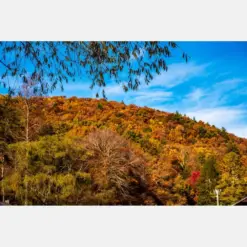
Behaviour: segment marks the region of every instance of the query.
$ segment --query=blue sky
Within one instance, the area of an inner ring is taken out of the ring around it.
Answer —
[[[247,137],[247,104],[246,100],[247,94],[247,42],[178,42],[179,46],[192,57],[188,63],[176,57],[168,60],[168,72],[164,72],[159,75],[155,76],[154,80],[148,85],[143,84],[138,91],[131,91],[124,93],[121,86],[117,84],[109,83],[105,89],[108,100],[123,101],[127,104],[135,104],[139,106],[146,106],[169,112],[173,112],[178,111],[191,117],[208,122],[220,128],[224,127],[230,132],[242,137]],[[51,95],[64,95],[68,97],[74,96],[81,97],[90,97],[94,98],[98,89],[89,90],[90,82],[87,78],[71,83],[65,85],[63,93],[59,88],[55,90]]]

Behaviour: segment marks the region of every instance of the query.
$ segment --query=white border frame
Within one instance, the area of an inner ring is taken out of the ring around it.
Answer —
[[[156,0],[148,1],[144,0],[140,1],[92,0],[82,1],[76,0],[62,1],[7,0],[9,1],[1,1],[1,13],[0,17],[1,25],[0,40],[131,40],[178,40],[224,41],[237,40],[242,41],[246,40],[246,9],[244,0],[224,1],[201,0],[173,1]],[[245,236],[246,208],[240,206],[218,207],[89,207],[42,207],[0,206],[0,246],[43,246],[124,246],[191,246],[237,246],[246,242]]]

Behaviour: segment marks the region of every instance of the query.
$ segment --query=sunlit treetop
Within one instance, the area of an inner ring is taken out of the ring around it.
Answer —
[[[45,94],[52,91],[59,86],[63,91],[63,85],[80,77],[88,77],[91,82],[91,88],[97,86],[102,88],[102,96],[106,98],[104,88],[108,82],[115,82],[122,85],[124,91],[133,90],[137,90],[141,83],[149,84],[156,75],[168,70],[167,59],[172,56],[174,49],[179,48],[180,57],[187,62],[188,57],[175,42],[126,42],[102,42],[62,42],[0,42],[0,84],[9,90],[9,94],[18,94],[23,84],[32,84],[34,93],[41,94]]]

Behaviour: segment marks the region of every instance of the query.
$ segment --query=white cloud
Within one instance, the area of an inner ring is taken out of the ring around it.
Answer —
[[[197,65],[193,63],[178,63],[176,64],[172,64],[168,66],[168,70],[167,72],[163,72],[159,75],[155,76],[153,80],[150,83],[151,86],[158,86],[162,87],[171,88],[185,82],[194,77],[201,76],[203,76],[207,67],[210,65],[208,64]]]
[[[191,93],[190,93],[186,95],[186,98],[191,101],[197,101],[201,99],[202,97],[206,95],[203,89],[199,88],[194,89]]]
[[[109,85],[105,87],[105,91],[107,95],[107,97],[114,96],[118,96],[123,94],[124,92],[123,87],[121,85],[117,84],[112,84],[114,85]]]
[[[195,117],[197,120],[201,120],[207,122],[216,126],[220,128],[223,127],[227,128],[234,125],[237,119],[237,121],[241,121],[245,115],[246,114],[246,110],[242,107],[218,107],[214,108],[206,108],[195,111],[189,111],[185,114],[192,118]]]
[[[177,103],[184,109],[189,108],[194,110],[192,111],[199,111],[204,109],[208,109],[220,107],[228,105],[234,94],[236,88],[238,88],[240,82],[241,83],[245,81],[241,79],[230,79],[219,82],[215,83],[210,85],[211,84],[207,84],[206,87],[202,88],[194,88],[190,93],[186,95],[182,101],[182,102]]]
[[[172,98],[173,94],[171,91],[166,90],[174,87],[179,84],[183,83],[196,76],[203,76],[203,75],[208,64],[198,65],[191,63],[179,63],[177,64],[171,64],[167,72],[163,72],[159,75],[156,75],[149,85],[147,85],[144,83],[140,85],[138,91],[133,91],[129,90],[127,94],[124,94],[124,102],[129,103],[133,103],[139,105],[147,105],[151,106],[154,104],[158,104],[169,101]],[[105,90],[108,98],[112,98],[115,99],[119,97],[122,98],[123,90],[121,85],[108,85]],[[144,79],[139,79],[142,81]]]
[[[229,133],[233,133],[238,136],[240,137],[247,138],[247,128],[246,124],[235,124],[228,126],[227,130]]]
[[[140,105],[150,105],[154,103],[155,102],[163,102],[169,100],[172,96],[172,92],[169,92],[161,90],[152,91],[146,90],[142,90],[144,91],[132,92],[125,98],[126,103],[132,103]]]
[[[231,100],[235,89],[239,87],[239,84],[245,81],[241,79],[235,78],[226,80],[213,84],[212,86],[205,89],[199,89],[193,90],[189,95],[192,97],[186,97],[183,102],[184,106],[185,106],[183,110],[189,117],[194,117],[199,120],[213,124],[218,128],[225,127],[229,133],[233,133],[241,137],[247,137],[247,128],[244,124],[247,111],[246,105],[228,105]],[[198,99],[193,106],[193,101],[197,98]],[[189,107],[186,110],[186,105]]]
[[[213,87],[217,90],[223,91],[227,90],[227,91],[235,88],[238,87],[239,83],[241,83],[245,81],[245,80],[238,78],[232,78],[234,79],[230,79],[224,80],[220,82],[215,83]]]
[[[219,128],[223,127],[226,128],[227,132],[232,133],[240,137],[247,137],[247,126],[246,126],[244,117],[246,116],[247,111],[245,108],[229,107],[225,107],[223,108],[203,109],[204,110],[193,112],[187,112],[186,114],[192,118],[193,117],[194,117],[198,120],[203,120],[201,121],[207,122],[214,125]]]
[[[185,95],[183,100],[169,105],[170,104],[157,105],[155,108],[166,111],[171,111],[173,112],[177,110],[180,112],[185,114],[192,118],[194,117],[199,120],[213,124],[218,128],[225,127],[227,131],[241,137],[247,137],[246,117],[247,109],[246,105],[242,104],[238,105],[229,105],[231,101],[236,89],[239,88],[240,83],[244,83],[244,80],[235,78],[222,81],[212,85],[205,88],[194,88],[189,94]]]

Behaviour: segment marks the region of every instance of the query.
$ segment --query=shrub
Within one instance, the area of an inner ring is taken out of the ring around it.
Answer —
[[[125,116],[123,115],[125,114],[121,112],[117,112],[116,114],[115,112],[115,116],[120,118],[121,117]]]
[[[177,110],[174,115],[173,113],[170,118],[171,120],[181,124],[185,123],[184,122],[184,116],[183,118],[182,114],[180,114]]]
[[[127,132],[127,134],[128,138],[129,138],[134,141],[138,143],[141,141],[142,135],[139,133],[135,133],[135,132],[130,130],[130,131]]]
[[[218,135],[216,133],[212,131],[208,131],[205,136],[205,138],[209,138],[209,139],[214,137]]]
[[[239,150],[235,143],[231,142],[227,144],[227,153],[233,152],[237,154],[239,154]]]
[[[203,127],[201,125],[198,129],[198,133],[200,138],[202,138],[206,137],[207,130]]]
[[[97,107],[98,109],[103,110],[103,105],[100,103],[98,103]]]
[[[229,138],[228,134],[227,133],[225,128],[223,126],[219,132],[219,133],[224,139],[228,140]]]
[[[42,136],[51,135],[55,134],[55,132],[52,125],[50,124],[46,124],[42,126],[41,127],[39,131],[39,135]]]
[[[143,132],[147,133],[148,132],[152,132],[152,129],[149,127],[145,127],[147,128],[143,128]]]
[[[136,115],[139,116],[145,117],[149,114],[148,113],[145,109],[141,109],[137,111]]]

